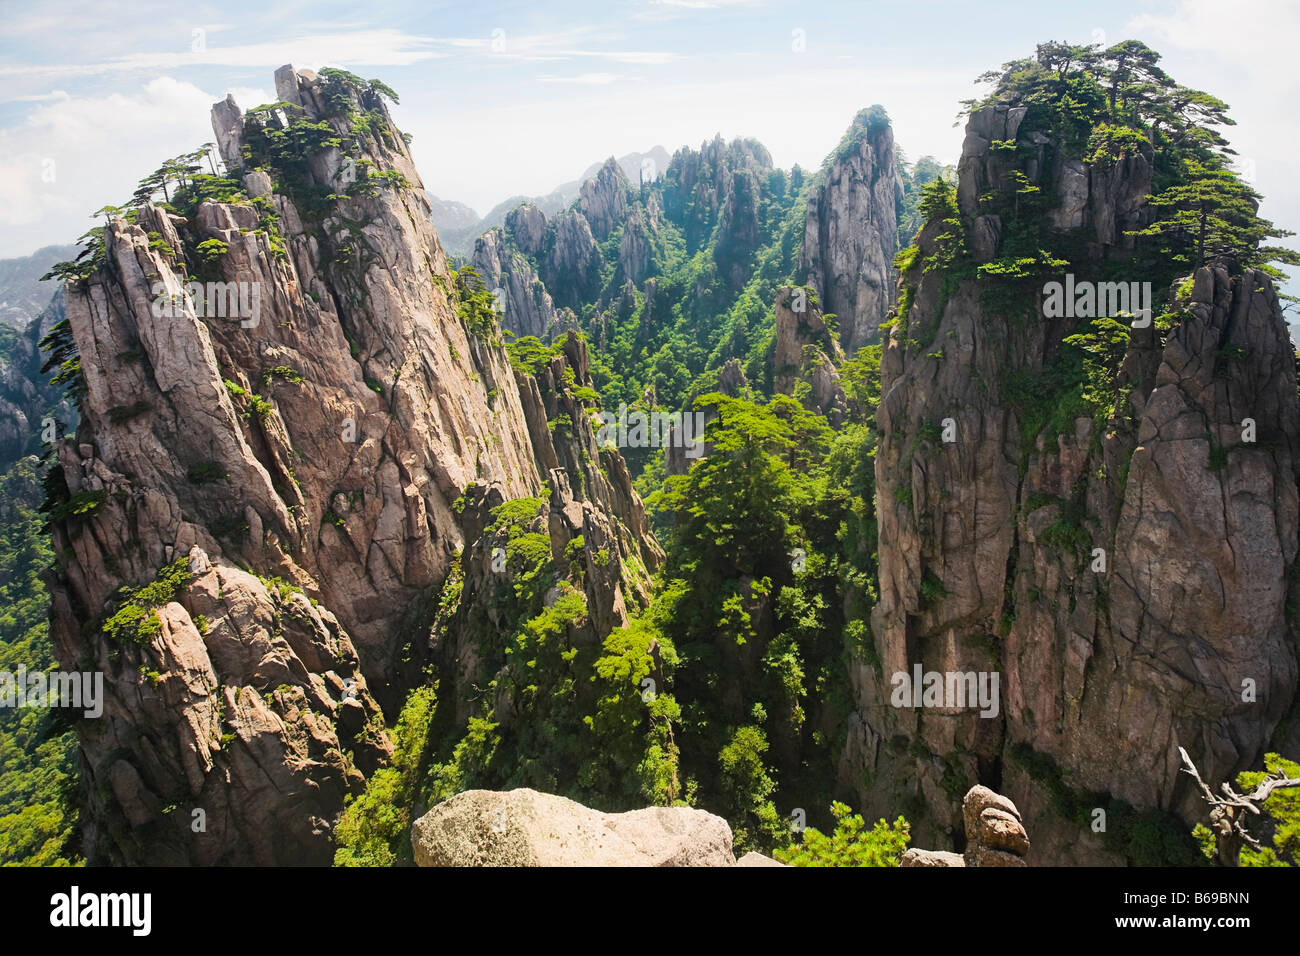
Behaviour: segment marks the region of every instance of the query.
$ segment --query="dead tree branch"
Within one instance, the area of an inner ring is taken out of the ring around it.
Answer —
[[[1210,828],[1214,835],[1220,865],[1237,866],[1242,846],[1247,845],[1258,851],[1263,847],[1246,829],[1247,812],[1256,816],[1262,815],[1261,805],[1275,790],[1300,786],[1300,779],[1287,777],[1280,769],[1270,773],[1251,792],[1244,794],[1237,793],[1227,781],[1220,784],[1224,797],[1217,796],[1204,781],[1184,748],[1178,748],[1184,766],[1183,772],[1188,773],[1197,783],[1210,810]]]

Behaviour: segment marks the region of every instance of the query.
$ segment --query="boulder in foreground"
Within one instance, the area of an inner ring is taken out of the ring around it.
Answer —
[[[963,814],[967,843],[964,855],[948,851],[934,851],[912,847],[903,854],[900,866],[910,868],[956,867],[1024,867],[1030,844],[1020,813],[1011,800],[982,785],[976,785],[967,792],[963,800]]]
[[[460,793],[432,808],[413,825],[412,841],[416,863],[426,866],[735,866],[731,831],[725,819],[690,807],[654,807],[622,813],[602,813],[565,798],[523,788],[504,792],[474,790]]]

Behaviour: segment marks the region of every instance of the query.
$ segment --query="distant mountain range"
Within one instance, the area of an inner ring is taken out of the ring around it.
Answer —
[[[480,218],[475,210],[460,202],[445,200],[426,192],[433,207],[433,222],[448,254],[467,257],[472,253],[475,239],[492,227],[503,225],[508,212],[524,203],[531,203],[548,216],[563,210],[577,199],[582,183],[596,175],[604,164],[603,160],[592,164],[578,178],[560,185],[544,196],[515,195],[494,206],[488,213]],[[672,156],[663,146],[657,145],[646,152],[633,152],[616,159],[631,184],[640,184],[644,171],[646,180],[658,179],[667,168]]]
[[[0,260],[0,323],[13,328],[23,328],[47,306],[56,290],[54,283],[41,283],[40,278],[57,262],[73,258],[79,251],[80,246],[69,244],[44,247],[25,257]]]

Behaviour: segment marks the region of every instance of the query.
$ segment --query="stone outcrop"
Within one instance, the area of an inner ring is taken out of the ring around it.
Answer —
[[[757,175],[747,169],[739,169],[723,180],[725,187],[722,198],[717,235],[713,256],[720,273],[732,290],[740,290],[753,274],[754,256],[763,241],[759,204],[761,188]]]
[[[809,195],[798,271],[805,283],[818,291],[824,311],[838,316],[841,344],[850,355],[876,336],[892,302],[896,275],[892,260],[898,247],[897,212],[903,189],[898,170],[892,130],[888,119],[878,107],[859,112],[837,153],[828,159]]]
[[[501,228],[493,228],[476,239],[471,264],[480,274],[489,290],[500,290],[501,326],[520,336],[534,336],[545,339],[550,337],[556,318],[555,309],[550,296],[527,258],[519,251],[511,251]]]
[[[619,257],[610,287],[639,286],[650,272],[657,219],[655,210],[645,210],[635,196],[621,165],[611,157],[580,185],[578,201],[569,209],[555,214],[549,221],[537,206],[526,202],[506,213],[504,229],[490,229],[476,241],[472,262],[492,287],[499,284],[506,297],[506,315],[502,325],[518,334],[554,338],[575,324],[562,311],[581,311],[583,304],[593,302],[602,294],[602,260],[598,245],[620,228]]]
[[[541,274],[546,286],[556,303],[575,310],[580,309],[583,302],[593,300],[600,291],[601,260],[593,231],[586,217],[578,210],[570,210],[553,218],[548,235],[548,246],[541,260]]]
[[[814,290],[784,286],[777,290],[774,306],[776,329],[772,363],[774,391],[795,396],[797,383],[806,383],[808,388],[801,398],[806,408],[827,417],[832,427],[838,427],[847,417],[847,402],[837,369],[844,357],[834,333],[826,324]]]
[[[1014,803],[984,786],[976,785],[967,792],[962,803],[962,813],[967,845],[963,853],[908,848],[900,862],[900,866],[912,868],[983,867],[1024,867],[1030,843]]]
[[[78,431],[58,448],[67,499],[87,505],[52,522],[60,563],[52,582],[52,639],[64,667],[91,660],[106,673],[106,717],[78,726],[88,799],[87,859],[110,863],[329,862],[333,820],[389,749],[378,704],[393,712],[430,658],[430,606],[469,535],[452,504],[472,486],[492,487],[503,499],[530,496],[572,455],[562,437],[551,439],[532,376],[517,377],[494,330],[472,327],[459,313],[446,258],[430,223],[428,203],[402,137],[374,89],[347,87],[353,110],[379,117],[362,136],[313,73],[286,68],[276,73],[277,95],[335,131],[343,143],[306,156],[311,183],[335,194],[326,208],[275,188],[267,169],[240,169],[246,192],[266,199],[275,222],[248,201],[202,202],[188,219],[145,205],[136,224],[114,218],[104,232],[104,267],[67,292],[67,316],[87,387]],[[554,504],[597,540],[597,525],[650,565],[656,552],[635,494],[613,466],[604,485],[552,485]],[[136,644],[116,644],[99,626],[120,604],[119,587],[139,588],[186,554],[197,571],[176,599],[156,609],[159,628]],[[255,293],[256,309],[233,315],[184,300],[180,283],[194,271]],[[229,96],[212,113],[223,156],[238,170],[241,144],[260,139]],[[225,243],[225,253],[203,264],[184,262],[185,251],[209,239]],[[619,620],[617,567],[601,583],[607,623]],[[387,178],[351,187],[344,170],[368,167]],[[202,841],[189,830],[191,811],[204,810],[209,826]],[[172,314],[157,315],[158,291],[176,303]]]
[[[951,851],[936,851],[917,848],[910,848],[904,852],[898,866],[908,868],[941,868],[962,867],[966,865],[962,855]]]
[[[562,211],[546,214],[537,204],[521,203],[503,215],[504,229],[482,235],[472,258],[482,275],[496,277],[511,303],[516,299],[515,286],[528,290],[516,317],[507,316],[505,326],[516,332],[554,338],[581,323],[601,349],[608,345],[606,323],[612,314],[624,319],[635,309],[638,289],[644,301],[638,338],[648,339],[668,316],[656,313],[654,273],[664,253],[660,230],[665,217],[682,219],[688,255],[713,242],[713,258],[726,285],[733,291],[741,289],[754,272],[754,256],[764,240],[763,197],[774,170],[768,152],[755,141],[738,139],[728,143],[718,137],[695,150],[679,149],[662,176],[657,160],[636,174],[641,189],[631,186],[626,165],[612,159],[595,168],[579,187],[577,201]],[[594,304],[597,314],[580,322],[575,317]]]
[[[192,580],[182,596],[159,609],[160,632],[147,646],[95,644],[93,668],[106,674],[104,714],[80,726],[88,795],[86,844],[113,861],[147,860],[162,865],[272,865],[279,863],[326,865],[332,861],[331,824],[345,796],[361,792],[365,777],[391,755],[376,701],[370,696],[356,650],[334,616],[299,591],[267,584],[239,568],[214,563],[195,545],[187,558]],[[68,614],[66,595],[55,594],[56,617]],[[60,657],[72,653],[66,633],[60,636]]]
[[[227,94],[226,98],[213,106],[211,119],[220,157],[227,168],[239,168],[242,162],[243,113],[231,94]]]
[[[595,176],[585,181],[581,186],[578,208],[588,222],[597,241],[603,241],[626,217],[629,206],[630,185],[619,164],[614,158],[609,157]]]
[[[639,207],[634,207],[627,217],[621,239],[616,279],[625,283],[629,282],[639,287],[649,274],[651,263],[651,240],[650,231],[646,224],[646,220]]]
[[[526,256],[535,257],[541,252],[546,233],[547,222],[541,210],[530,202],[514,208],[505,218],[506,229],[517,247]]]
[[[1028,317],[980,297],[973,281],[915,269],[902,277],[911,307],[883,353],[876,467],[879,540],[879,599],[871,620],[877,666],[862,662],[851,670],[860,709],[851,723],[843,779],[860,782],[864,769],[876,783],[857,786],[865,814],[889,812],[904,793],[919,797],[931,812],[912,821],[918,838],[938,844],[962,822],[942,783],[953,772],[989,782],[1015,801],[1036,841],[1030,857],[1061,863],[1117,863],[1123,857],[1084,821],[1059,817],[1050,788],[1126,801],[1139,813],[1172,814],[1186,830],[1202,813],[1194,789],[1178,771],[1182,744],[1211,779],[1226,779],[1259,762],[1265,750],[1294,741],[1298,641],[1286,607],[1295,600],[1300,422],[1294,356],[1272,281],[1249,268],[1236,279],[1217,266],[1202,268],[1171,298],[1172,328],[1134,327],[1114,387],[1123,400],[1103,427],[1087,412],[1051,428],[1031,424],[1035,410],[1058,402],[1048,372],[1076,321]],[[1045,132],[1025,128],[1021,109],[1002,103],[970,116],[956,193],[968,240],[980,218],[1014,209],[1013,168],[1055,199],[1057,221],[1071,223],[1086,252],[1071,267],[1079,275],[1134,253],[1122,230],[1145,221],[1133,198],[1149,187],[1149,165],[1141,154],[1082,176]],[[998,673],[1002,679],[998,709],[890,707],[891,676],[920,664],[926,671]],[[922,255],[931,255],[943,224],[929,224],[919,236]],[[984,230],[985,258],[998,255],[1002,225]],[[994,140],[1024,143],[1025,149],[991,151]],[[945,419],[954,426],[954,441],[938,438]]]
[[[1133,249],[1135,238],[1125,233],[1144,225],[1145,205],[1151,191],[1154,168],[1149,144],[1114,163],[1093,165],[1065,155],[1051,136],[1041,130],[1020,130],[1029,107],[1000,105],[981,109],[969,117],[958,173],[957,197],[960,211],[973,225],[976,262],[992,260],[1002,233],[1001,217],[982,210],[979,197],[1007,189],[1008,178],[1014,171],[1021,170],[1031,184],[1049,184],[1056,202],[1047,217],[1052,228],[1085,231],[1095,255],[1105,249]],[[993,142],[1016,142],[1017,150],[992,150]]]
[[[681,148],[675,153],[665,176],[665,210],[673,220],[683,222],[688,254],[694,254],[712,235],[724,210],[733,200],[736,176],[744,173],[756,181],[761,179],[773,170],[771,155],[762,144],[752,139],[736,139],[728,143],[720,135],[701,144],[700,149]]]
[[[603,813],[558,796],[523,788],[505,792],[474,790],[463,792],[437,805],[414,823],[411,840],[418,866],[613,866],[670,867],[781,866],[763,855],[749,852],[738,863],[732,853],[732,834],[725,819],[691,807],[654,807],[621,813]]]

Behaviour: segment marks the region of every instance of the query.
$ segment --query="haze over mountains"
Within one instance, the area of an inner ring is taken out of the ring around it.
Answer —
[[[48,282],[42,282],[41,278],[55,262],[76,256],[79,247],[72,245],[56,245],[42,248],[25,257],[0,260],[0,322],[14,328],[22,328],[49,303],[54,291]]]
[[[445,248],[455,255],[466,257],[472,252],[473,240],[489,229],[504,224],[506,214],[519,205],[530,202],[548,216],[560,211],[576,200],[582,183],[594,176],[603,164],[602,160],[593,164],[576,179],[562,184],[544,196],[513,196],[496,205],[482,218],[471,208],[459,202],[439,198],[430,193],[429,198],[433,208],[433,221]],[[637,183],[644,177],[655,179],[666,170],[671,157],[662,146],[656,146],[646,152],[633,152],[618,158],[617,162],[630,182]]]

